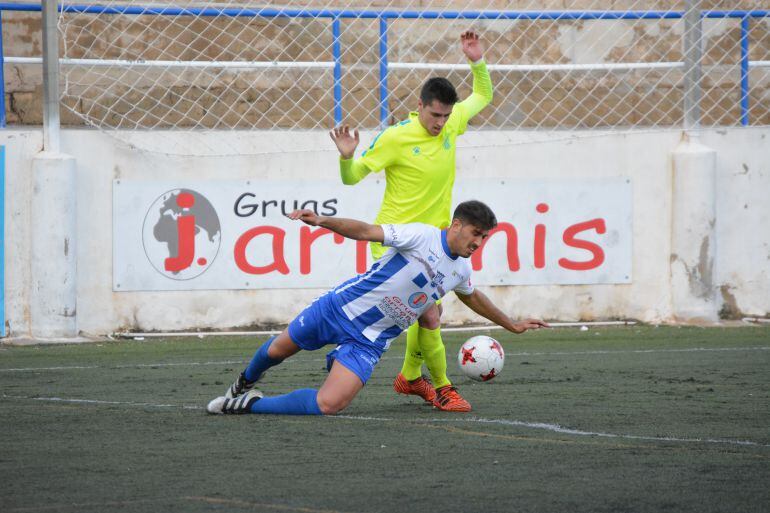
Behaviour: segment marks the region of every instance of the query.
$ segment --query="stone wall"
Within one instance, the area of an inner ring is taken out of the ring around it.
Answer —
[[[66,125],[92,124],[105,127],[308,128],[330,127],[333,123],[333,77],[330,69],[304,70],[211,71],[138,68],[69,68],[64,68],[62,122]],[[221,18],[212,22],[191,18],[183,20],[162,16],[107,16],[65,15],[66,30],[61,52],[71,58],[170,60],[331,61],[332,28],[329,19],[287,19]],[[647,70],[630,72],[492,72],[495,89],[494,107],[473,120],[475,125],[493,128],[632,126],[679,125],[682,119],[681,70]],[[488,43],[487,61],[502,64],[536,64],[681,61],[682,20],[608,21],[495,21],[472,22]],[[702,113],[706,125],[737,125],[740,117],[740,29],[738,20],[708,20],[704,23],[705,45]],[[379,123],[378,22],[370,19],[342,20],[343,109],[346,123],[375,128]],[[396,20],[389,22],[389,61],[463,63],[456,36],[468,25],[462,21]],[[33,125],[42,123],[42,76],[38,65],[5,65],[6,112],[8,124]],[[3,43],[6,56],[41,56],[40,13],[3,12]],[[351,8],[388,9],[533,9],[532,1],[421,1],[354,2]],[[391,70],[388,79],[392,120],[403,118],[416,105],[416,91],[431,72],[427,70]],[[682,9],[684,2],[638,1],[536,1],[541,10],[573,9],[659,10]],[[756,125],[770,125],[770,68],[751,70],[750,122]],[[751,60],[770,60],[770,19],[751,21],[750,44]],[[703,1],[704,9],[745,9],[770,7],[767,1]],[[470,90],[469,72],[445,73],[465,96]],[[289,8],[308,7],[307,2],[280,2]]]

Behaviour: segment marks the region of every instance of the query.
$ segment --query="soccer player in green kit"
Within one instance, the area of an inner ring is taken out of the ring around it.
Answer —
[[[453,186],[455,178],[455,139],[465,132],[469,120],[491,102],[493,93],[492,83],[483,56],[483,47],[476,32],[469,30],[460,35],[462,50],[469,62],[473,76],[473,93],[460,103],[453,85],[446,78],[430,78],[421,89],[417,112],[411,112],[408,118],[386,129],[380,133],[358,159],[353,159],[360,135],[346,126],[335,128],[330,134],[340,153],[340,172],[343,184],[354,185],[370,173],[385,170],[386,190],[375,224],[421,222],[444,229],[449,225]],[[466,412],[471,410],[470,404],[462,398],[447,377],[445,349],[440,334],[441,305],[434,305],[422,315],[418,321],[407,330],[407,345],[404,364],[393,385],[397,393],[418,395],[440,410]],[[380,258],[387,248],[372,242],[371,249],[374,259]],[[433,383],[422,377],[422,362],[428,367]]]

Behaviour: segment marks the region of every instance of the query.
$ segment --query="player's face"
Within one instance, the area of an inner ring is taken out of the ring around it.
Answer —
[[[453,105],[449,105],[442,103],[437,100],[433,100],[430,104],[424,105],[421,100],[418,103],[418,117],[421,124],[431,135],[438,136],[446,123],[453,109]]]
[[[452,250],[452,252],[464,258],[470,257],[482,244],[489,234],[489,230],[483,230],[469,223],[461,223],[459,220],[455,219],[452,226],[456,230],[456,234]]]

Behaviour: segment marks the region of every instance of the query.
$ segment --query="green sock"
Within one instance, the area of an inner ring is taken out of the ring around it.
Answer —
[[[433,330],[419,327],[419,345],[426,365],[429,371],[435,388],[439,388],[451,384],[446,373],[447,366],[445,349],[440,332],[440,328]]]
[[[419,340],[419,326],[416,322],[407,329],[406,346],[406,352],[403,365],[400,373],[408,380],[413,380],[419,378],[422,374],[421,370],[423,362],[423,358],[420,347]]]

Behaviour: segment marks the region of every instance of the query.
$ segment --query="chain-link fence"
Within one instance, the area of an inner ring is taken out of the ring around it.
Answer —
[[[423,2],[409,0],[263,3],[170,1],[160,4],[106,1],[92,7],[65,0],[59,24],[62,47],[62,104],[69,118],[104,130],[139,129],[326,129],[341,123],[372,129],[403,119],[416,106],[418,89],[429,76],[445,75],[458,87],[461,97],[470,93],[471,75],[460,48],[459,33],[471,27],[480,33],[495,90],[494,103],[471,121],[475,127],[539,132],[665,128],[685,126],[688,116],[695,127],[770,125],[770,1],[675,1],[525,0],[509,2],[486,0]]]

